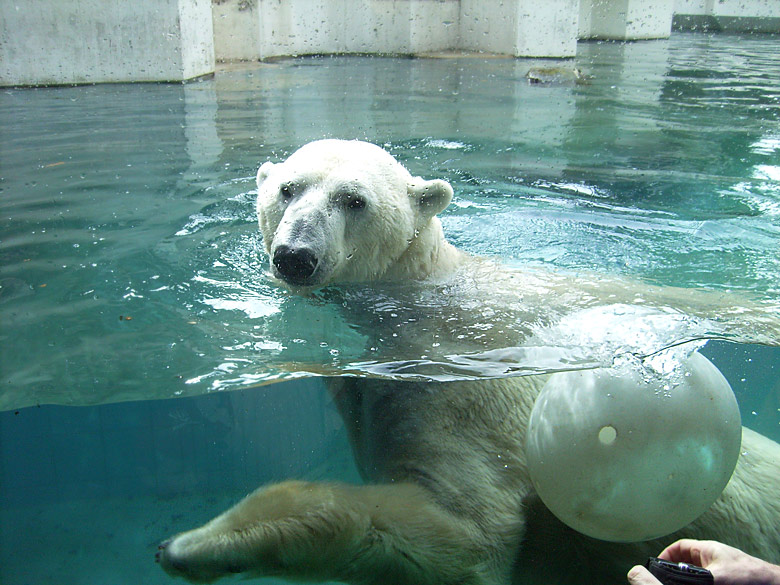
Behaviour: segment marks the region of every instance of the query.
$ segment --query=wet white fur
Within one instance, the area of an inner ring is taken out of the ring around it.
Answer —
[[[780,562],[780,445],[745,428],[742,453],[733,478],[719,499],[705,514],[680,532],[650,543],[616,544],[589,539],[564,526],[545,509],[532,489],[523,448],[527,419],[545,376],[439,384],[334,378],[327,383],[346,425],[358,465],[368,483],[364,485],[291,481],[264,487],[202,527],[176,536],[164,544],[158,558],[166,572],[201,583],[234,573],[304,580],[396,585],[496,584],[623,584],[626,570],[680,536],[718,539],[774,562]],[[380,148],[360,142],[325,141],[307,145],[281,164],[264,164],[259,173],[258,219],[269,254],[278,239],[301,237],[292,227],[297,217],[314,216],[319,226],[309,231],[329,261],[327,281],[417,278],[449,271],[470,260],[447,243],[435,214],[448,204],[452,190],[443,181],[429,182],[413,177]],[[367,199],[366,214],[358,220],[339,204],[340,198],[357,190]],[[280,184],[297,181],[310,196],[286,205],[278,200]]]

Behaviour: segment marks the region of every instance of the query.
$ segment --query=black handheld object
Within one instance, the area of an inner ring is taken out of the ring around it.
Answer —
[[[684,563],[676,563],[652,557],[647,560],[646,567],[650,573],[664,585],[714,585],[714,580],[712,574],[707,570],[697,566]]]

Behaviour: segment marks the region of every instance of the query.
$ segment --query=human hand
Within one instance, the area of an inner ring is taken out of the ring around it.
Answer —
[[[751,556],[737,549],[715,541],[701,541],[686,539],[676,542],[668,547],[658,557],[676,563],[682,562],[703,567],[712,573],[716,585],[780,585],[780,567]],[[660,582],[643,567],[637,565],[627,574],[630,585],[660,585]]]
[[[684,539],[674,543],[667,548],[658,557],[673,562],[681,562],[699,566],[708,569],[713,575],[716,585],[780,585],[780,567],[751,556],[733,547],[714,541],[703,541]]]

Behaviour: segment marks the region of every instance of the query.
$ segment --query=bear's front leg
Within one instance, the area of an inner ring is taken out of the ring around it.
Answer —
[[[500,582],[485,561],[485,552],[473,527],[437,506],[421,487],[409,483],[369,486],[354,486],[298,482],[286,482],[257,490],[225,513],[199,528],[177,535],[160,545],[156,558],[166,572],[196,582],[209,582],[229,574],[242,573],[246,576],[275,576],[312,581],[337,580],[356,583],[483,584]]]

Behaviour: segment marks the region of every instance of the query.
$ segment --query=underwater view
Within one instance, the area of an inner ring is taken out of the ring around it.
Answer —
[[[744,426],[780,441],[780,58],[776,37],[677,33],[663,42],[579,43],[577,59],[556,61],[464,55],[446,58],[312,57],[226,66],[213,77],[183,84],[126,84],[1,90],[0,103],[0,583],[159,584],[174,582],[153,561],[160,540],[206,521],[261,484],[286,478],[360,482],[338,412],[318,375],[450,381],[595,368],[627,355],[644,358],[671,346],[691,342],[718,367],[734,389]],[[291,294],[272,278],[255,211],[257,169],[264,161],[280,162],[308,141],[324,138],[361,139],[383,147],[416,176],[450,182],[454,201],[439,215],[448,240],[468,253],[491,259],[515,280],[494,286],[489,269],[481,282],[398,283],[392,286],[335,285],[305,296]],[[582,70],[584,78],[530,84],[528,70],[553,67]],[[600,287],[613,282],[628,283],[605,304]],[[623,314],[625,304],[641,304],[647,314]],[[571,285],[559,295],[561,278]]]

